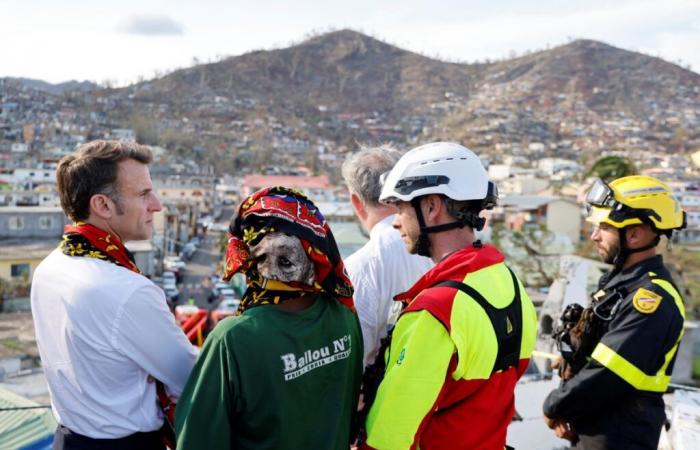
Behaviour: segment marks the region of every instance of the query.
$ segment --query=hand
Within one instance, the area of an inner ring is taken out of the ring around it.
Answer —
[[[556,359],[552,359],[551,362],[551,368],[554,369],[559,369],[563,361],[563,358],[560,356],[559,355]]]
[[[562,380],[566,381],[573,377],[575,374],[570,364],[560,356],[558,358],[552,361],[551,365],[552,369],[558,369],[558,374]]]
[[[544,420],[546,424],[549,429],[554,429],[556,425],[557,420],[547,417],[549,416],[544,415]]]
[[[569,364],[565,362],[563,365],[562,369],[560,369],[560,373],[559,373],[562,380],[566,381],[572,378],[575,374],[570,364]]]
[[[563,422],[558,423],[554,430],[557,437],[561,439],[565,439],[573,443],[578,439],[576,432],[572,429],[569,423],[561,421]]]
[[[549,428],[554,430],[556,436],[561,439],[565,439],[573,443],[578,440],[578,436],[569,423],[563,420],[558,419],[554,419],[544,416],[545,423]]]

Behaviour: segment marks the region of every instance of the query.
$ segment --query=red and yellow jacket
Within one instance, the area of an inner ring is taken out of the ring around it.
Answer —
[[[447,257],[426,274],[407,292],[400,295],[401,299],[413,299],[397,322],[387,354],[387,369],[366,422],[367,436],[366,447],[384,450],[423,449],[504,449],[507,427],[513,417],[515,384],[527,367],[536,339],[537,318],[534,307],[522,286],[505,265],[503,255],[491,245],[480,247],[466,247]],[[453,287],[434,286],[444,280],[459,281],[474,289],[497,309],[505,308],[517,298],[513,279],[519,288],[522,316],[520,350],[516,365],[502,371],[493,371],[499,347],[494,329],[485,309],[464,292]]]

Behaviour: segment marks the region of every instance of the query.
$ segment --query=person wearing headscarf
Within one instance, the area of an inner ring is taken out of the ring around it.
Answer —
[[[175,422],[178,450],[199,449],[215,450],[224,449],[348,449],[351,417],[357,403],[362,370],[362,337],[352,301],[353,287],[347,275],[333,236],[325,219],[314,204],[301,193],[284,187],[273,187],[260,190],[244,200],[230,226],[224,280],[240,272],[246,275],[247,288],[236,316],[223,320],[209,335],[178,403]]]

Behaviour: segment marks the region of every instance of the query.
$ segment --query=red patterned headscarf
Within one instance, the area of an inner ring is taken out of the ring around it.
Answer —
[[[248,287],[241,303],[241,310],[260,304],[276,304],[289,299],[298,297],[305,292],[314,292],[325,293],[335,298],[353,311],[353,288],[344,266],[337,246],[331,231],[325,219],[316,206],[300,192],[284,187],[269,187],[256,192],[243,201],[229,228],[229,241],[227,249],[226,264],[223,279],[228,281],[236,272],[245,272]],[[268,233],[281,232],[299,239],[308,257],[314,265],[315,280],[313,285],[297,282],[283,282],[264,278],[259,272],[250,252],[250,247],[257,245]]]

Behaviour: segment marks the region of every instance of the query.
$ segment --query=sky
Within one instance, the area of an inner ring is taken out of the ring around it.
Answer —
[[[447,61],[470,62],[504,58],[532,50],[541,50],[582,38],[599,40],[615,46],[656,56],[700,72],[700,0],[587,0],[504,0],[480,1],[464,0],[344,0],[259,0],[253,1],[225,0],[0,0],[0,76],[35,78],[55,83],[74,79],[123,85],[161,75],[167,71],[255,50],[281,48],[300,42],[314,34],[346,28],[362,32],[402,48]]]

